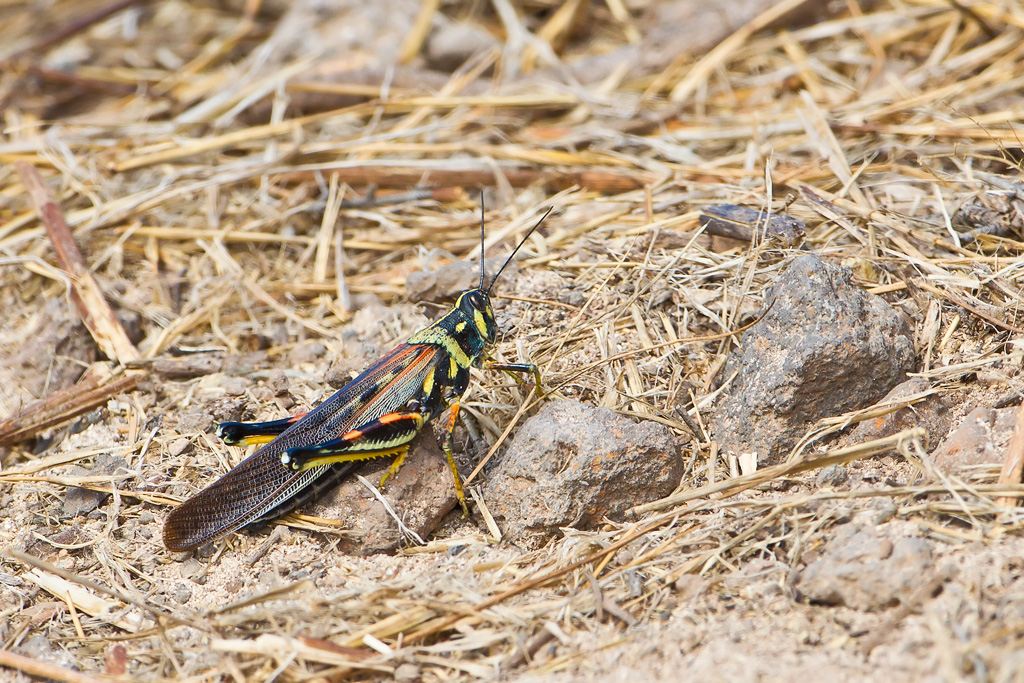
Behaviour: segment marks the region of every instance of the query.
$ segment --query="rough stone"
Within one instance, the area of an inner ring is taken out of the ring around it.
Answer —
[[[449,467],[432,430],[425,430],[414,440],[404,463],[397,476],[389,478],[381,492],[406,528],[425,538],[440,524],[443,518],[457,503],[454,483]],[[403,535],[395,519],[366,486],[354,475],[347,478],[320,498],[309,511],[313,515],[336,520],[352,532],[340,540],[339,549],[354,556],[394,551],[403,545]],[[376,486],[392,462],[391,457],[368,462],[354,472]]]
[[[219,385],[225,392],[229,396],[243,396],[252,383],[248,379],[241,377],[229,376],[225,375],[220,378]]]
[[[174,599],[180,604],[185,604],[192,598],[192,589],[187,583],[179,583],[175,589],[174,594]]]
[[[410,683],[414,681],[420,680],[420,673],[419,668],[417,665],[410,663],[405,663],[400,665],[395,669],[394,676],[394,680],[399,683]]]
[[[712,432],[727,454],[757,453],[759,464],[777,464],[816,420],[873,404],[904,378],[915,362],[912,334],[902,317],[878,297],[852,286],[850,270],[808,254],[795,259],[766,297],[774,304],[761,320],[743,335],[740,348],[732,353],[720,376],[733,379],[719,398],[711,417]]]
[[[61,517],[65,519],[86,515],[94,511],[110,494],[83,488],[69,487],[66,492],[61,511]],[[71,476],[93,476],[112,475],[128,472],[128,464],[125,458],[104,453],[97,455],[91,469],[76,465],[70,471]]]
[[[838,487],[845,483],[849,478],[849,473],[846,467],[837,464],[828,466],[819,470],[815,478],[815,488],[832,487]]]
[[[168,454],[172,457],[176,457],[192,449],[192,444],[191,440],[185,437],[180,437],[172,441],[168,446]]]
[[[472,57],[498,46],[498,41],[485,29],[469,22],[455,22],[444,19],[435,26],[427,41],[424,54],[428,67],[445,72],[452,72]]]
[[[296,345],[287,355],[288,367],[297,367],[307,364],[311,364],[315,363],[326,354],[327,350],[325,345],[321,342],[317,340],[311,340]],[[275,391],[279,390],[275,386]]]
[[[942,441],[933,453],[933,461],[938,468],[951,472],[963,466],[987,464],[1000,464],[1004,461],[1006,447],[1012,435],[1018,407],[995,409],[980,407],[970,412],[955,431]]]
[[[540,547],[561,527],[592,528],[607,517],[615,519],[632,506],[666,496],[678,485],[684,469],[674,437],[667,428],[655,422],[636,422],[605,408],[596,408],[576,401],[559,400],[547,403],[538,414],[524,424],[500,463],[488,475],[483,492],[489,508],[505,533],[525,547]]]
[[[940,394],[934,394],[918,402],[883,416],[861,422],[851,434],[850,443],[860,443],[889,436],[902,430],[914,427],[923,427],[928,431],[930,443],[935,444],[949,431],[951,416],[948,401]],[[930,384],[922,378],[912,378],[901,383],[888,392],[881,402],[896,401],[929,390]]]
[[[929,544],[921,538],[901,538],[894,540],[880,533],[874,526],[851,523],[840,527],[827,544],[822,554],[799,573],[795,583],[797,598],[804,601],[835,606],[845,606],[864,611],[880,610],[896,604],[901,596],[907,596],[917,587],[931,565],[931,552]]]
[[[42,633],[36,633],[30,635],[14,648],[15,652],[40,661],[59,666],[74,672],[79,671],[75,657],[63,648],[49,641],[46,635]],[[8,680],[18,680],[16,677]]]

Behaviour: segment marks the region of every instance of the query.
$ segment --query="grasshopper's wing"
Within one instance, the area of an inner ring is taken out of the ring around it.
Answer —
[[[352,469],[354,463],[326,464],[297,472],[281,463],[281,454],[289,448],[312,445],[333,439],[353,428],[404,407],[411,399],[419,398],[426,378],[445,357],[440,347],[428,344],[402,344],[361,374],[294,425],[250,456],[210,486],[172,510],[165,521],[163,539],[167,549],[179,551],[188,550],[252,524],[285,514],[342,478]]]

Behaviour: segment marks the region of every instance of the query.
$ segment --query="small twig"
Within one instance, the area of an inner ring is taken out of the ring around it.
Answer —
[[[56,204],[37,169],[27,162],[17,161],[14,166],[29,194],[51,241],[60,267],[72,280],[71,297],[83,322],[104,354],[112,360],[122,363],[138,359],[139,354],[106,301],[98,283],[92,274],[75,241],[62,213]]]
[[[103,683],[106,679],[97,678],[81,672],[66,668],[50,663],[41,661],[4,649],[0,649],[0,667],[6,667],[20,671],[28,675],[48,680],[61,681],[67,683]]]
[[[548,643],[555,638],[554,632],[547,628],[543,628],[515,650],[515,654],[510,657],[507,661],[501,664],[502,671],[509,671],[515,669],[532,657],[542,648]]]
[[[434,16],[440,7],[440,0],[427,0],[422,2],[418,13],[409,32],[406,36],[399,53],[399,64],[408,64],[419,54],[429,34]]]
[[[60,28],[42,37],[28,47],[4,61],[8,63],[32,54],[40,53],[72,36],[81,32],[113,15],[134,5],[148,2],[148,0],[115,0],[114,2],[96,9],[72,20]]]
[[[25,75],[53,83],[58,83],[117,96],[125,96],[130,95],[138,91],[138,86],[134,84],[121,83],[87,77],[71,72],[67,72],[31,65],[26,65],[23,67]]]
[[[366,478],[361,475],[357,475],[357,479],[365,486],[384,507],[386,511],[396,522],[401,533],[409,538],[413,539],[420,545],[427,545],[420,535],[406,526],[389,503],[383,496],[377,487],[373,486]]]
[[[165,619],[178,625],[191,626],[208,632],[211,628],[196,615],[189,618],[181,618],[161,608],[148,604],[129,595],[118,589],[104,585],[74,573],[65,570],[54,564],[42,559],[14,549],[7,549],[4,554],[11,558],[24,564],[58,576],[64,579],[78,584],[104,594],[131,605],[151,614],[159,619]]]
[[[374,185],[387,188],[417,186],[431,188],[493,186],[499,182],[495,171],[468,169],[431,169],[427,171],[415,167],[405,168],[368,162],[360,167],[325,167],[316,171],[299,170],[282,173],[279,177],[282,182],[308,182],[319,173],[337,174],[340,181],[356,186]],[[562,169],[500,168],[500,178],[514,188],[529,187],[539,183],[556,190],[561,190],[574,187],[584,187],[601,193],[616,194],[638,189],[656,180],[652,174],[639,171],[624,173],[603,170],[569,171]]]
[[[821,455],[805,454],[792,461],[769,467],[748,475],[743,475],[720,482],[672,495],[663,499],[631,508],[627,512],[627,517],[634,518],[652,511],[663,510],[689,501],[719,493],[727,492],[731,495],[775,479],[836,464],[840,464],[863,458],[896,447],[911,440],[923,438],[928,433],[922,428],[911,428],[890,436],[835,450]]]
[[[1007,447],[1006,456],[998,480],[998,484],[1020,484],[1024,470],[1024,404],[1022,404],[1017,413],[1013,434]],[[998,505],[1014,507],[1019,503],[1018,498],[1008,497],[1000,497],[995,501]]]
[[[67,389],[55,392],[45,398],[30,404],[14,415],[0,422],[0,447],[28,439],[41,431],[74,418],[104,404],[111,396],[130,391],[134,388],[139,378],[138,373],[130,373],[116,379],[102,381],[97,379],[94,373],[87,373],[86,377],[77,384]]]
[[[604,616],[603,611],[604,594],[596,578],[588,566],[583,572],[590,585],[594,600],[595,606],[595,615],[598,622],[603,621]]]

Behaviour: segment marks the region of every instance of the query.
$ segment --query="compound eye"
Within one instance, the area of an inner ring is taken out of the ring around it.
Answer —
[[[483,297],[479,293],[474,291],[469,295],[469,299],[470,303],[473,307],[478,309],[482,309],[484,305]]]

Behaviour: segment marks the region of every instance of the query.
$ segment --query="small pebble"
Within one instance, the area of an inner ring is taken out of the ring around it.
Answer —
[[[194,558],[189,558],[183,562],[180,568],[180,573],[183,578],[193,578],[202,572],[205,566],[198,560]]]
[[[189,450],[192,444],[188,438],[182,437],[171,442],[168,446],[168,453],[173,457],[179,456]]]
[[[188,602],[192,595],[192,589],[185,583],[179,583],[174,594],[174,599],[180,604],[184,604]]]
[[[417,680],[419,677],[419,669],[415,664],[405,663],[397,667],[393,675],[394,680],[400,683],[408,683]]]
[[[820,470],[815,479],[815,484],[817,488],[827,487],[835,487],[840,485],[847,481],[848,477],[848,469],[841,465],[831,465]]]
[[[220,386],[224,389],[226,394],[234,396],[239,396],[245,393],[246,389],[250,387],[250,382],[246,378],[226,376],[221,378],[220,382]]]

